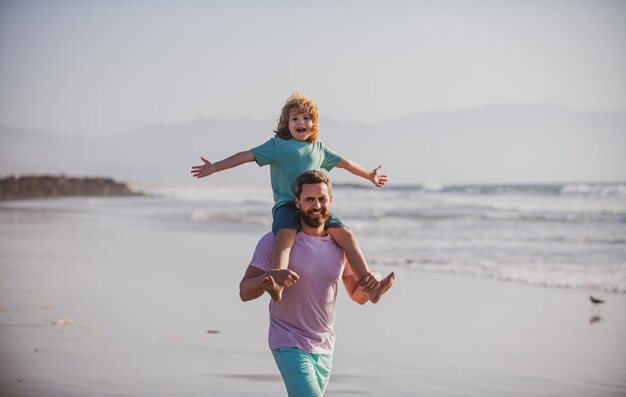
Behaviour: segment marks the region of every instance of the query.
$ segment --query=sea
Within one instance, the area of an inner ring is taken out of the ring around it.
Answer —
[[[418,272],[459,274],[551,288],[568,288],[593,290],[624,294],[626,290],[626,183],[565,183],[561,184],[425,185],[398,185],[379,188],[349,184],[334,184],[332,209],[354,232],[371,268],[384,274],[398,267]],[[202,180],[191,184],[138,184],[133,186],[147,194],[141,207],[153,217],[191,226],[197,230],[210,223],[225,225],[230,223],[271,226],[272,193],[268,186],[215,184]]]

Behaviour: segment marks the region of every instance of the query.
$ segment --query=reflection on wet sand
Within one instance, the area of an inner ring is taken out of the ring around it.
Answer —
[[[604,318],[600,316],[595,315],[591,317],[589,321],[590,324],[594,324],[604,320]]]

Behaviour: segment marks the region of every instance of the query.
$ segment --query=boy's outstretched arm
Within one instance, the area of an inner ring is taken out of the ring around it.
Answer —
[[[193,177],[202,178],[227,169],[233,168],[245,163],[255,161],[255,158],[251,150],[237,153],[223,160],[213,163],[207,160],[203,157],[200,158],[204,163],[203,165],[193,166],[191,172]]]
[[[364,168],[358,164],[344,157],[336,166],[336,167],[345,169],[355,175],[359,176],[372,182],[375,186],[380,187],[384,186],[387,181],[387,175],[381,173],[380,170],[382,166],[379,166],[373,170],[368,170]]]

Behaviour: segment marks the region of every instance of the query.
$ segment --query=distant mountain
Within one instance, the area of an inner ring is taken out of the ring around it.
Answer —
[[[426,112],[377,124],[344,123],[321,116],[320,125],[320,140],[337,152],[367,167],[372,167],[382,164],[393,182],[406,183],[436,182],[463,183],[593,181],[626,180],[626,111],[604,112],[579,112],[555,106],[509,105],[453,111]],[[46,173],[86,176],[107,176],[126,181],[191,181],[190,167],[200,162],[200,154],[214,161],[257,145],[272,137],[273,120],[216,119],[198,119],[187,123],[149,126],[117,135],[95,138],[54,134],[0,126],[0,175]],[[268,170],[249,164],[210,178],[216,182],[264,182],[269,179]],[[333,171],[333,179],[346,182],[359,182],[343,170]]]
[[[370,159],[383,163],[390,174],[404,180],[415,181],[473,183],[494,182],[546,182],[626,180],[626,111],[606,112],[579,112],[555,106],[507,105],[455,111],[427,112],[362,128],[349,125],[333,125],[323,130],[323,139],[340,152],[347,153],[357,161]],[[357,142],[367,142],[354,152],[350,144]],[[331,131],[342,131],[337,135]]]

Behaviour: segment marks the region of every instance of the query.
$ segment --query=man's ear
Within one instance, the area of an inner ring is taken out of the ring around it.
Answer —
[[[300,210],[300,201],[298,197],[295,197],[294,200],[295,205],[298,210]]]

